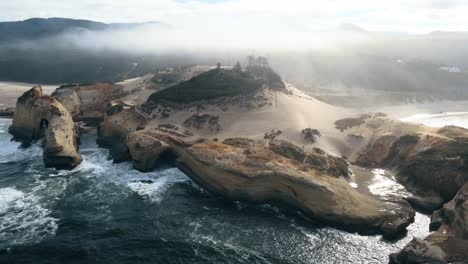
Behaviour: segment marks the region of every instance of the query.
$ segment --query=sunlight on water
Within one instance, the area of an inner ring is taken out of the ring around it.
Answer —
[[[400,119],[405,122],[421,123],[422,124],[433,127],[456,126],[465,127],[463,128],[468,128],[468,112],[445,112],[447,113],[433,114],[417,114],[404,118]]]
[[[368,187],[369,190],[372,194],[377,195],[384,197],[387,197],[392,195],[396,196],[400,196],[404,197],[409,195],[409,194],[402,185],[397,182],[395,178],[391,175],[386,175],[386,171],[382,169],[373,169],[372,172],[374,176],[371,183]]]

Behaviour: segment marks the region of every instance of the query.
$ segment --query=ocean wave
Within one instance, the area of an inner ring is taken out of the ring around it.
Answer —
[[[187,177],[178,177],[176,173],[169,173],[172,175],[162,176],[153,180],[148,179],[136,181],[127,183],[127,186],[136,193],[143,198],[156,203],[161,202],[167,189],[175,183],[180,182],[188,181]]]
[[[58,219],[50,216],[51,211],[41,206],[39,197],[35,195],[27,194],[14,188],[8,187],[0,189],[0,248],[7,247],[12,245],[38,242],[48,237],[54,236],[58,228]]]

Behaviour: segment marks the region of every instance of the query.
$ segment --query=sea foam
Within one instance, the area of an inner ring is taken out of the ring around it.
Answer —
[[[38,242],[48,237],[54,236],[58,227],[58,219],[50,216],[51,211],[42,206],[37,196],[31,194],[27,194],[12,187],[0,188],[0,248],[17,244],[22,244]]]

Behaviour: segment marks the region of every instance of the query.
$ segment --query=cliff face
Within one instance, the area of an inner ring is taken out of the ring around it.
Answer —
[[[78,165],[82,161],[81,157],[77,151],[78,147],[78,136],[76,132],[74,123],[70,114],[55,98],[42,94],[42,90],[40,86],[36,86],[22,95],[18,100],[16,106],[17,111],[15,112],[12,125],[10,131],[16,139],[26,142],[44,138],[44,152],[43,156],[46,166],[58,168],[72,168]]]
[[[242,200],[257,203],[285,203],[302,211],[308,216],[332,224],[351,227],[364,228],[368,231],[380,232],[389,237],[399,234],[413,221],[414,213],[410,206],[403,201],[399,203],[385,202],[359,192],[350,186],[347,180],[349,176],[348,163],[343,159],[331,156],[318,149],[313,152],[307,152],[291,143],[277,140],[266,141],[243,138],[229,138],[222,142],[208,139],[188,142],[181,138],[156,129],[132,132],[128,137],[128,146],[135,168],[144,171],[152,171],[161,159],[171,157],[175,158],[176,166],[187,174],[199,185],[213,194],[222,196],[231,200]]]
[[[109,83],[97,83],[90,85],[77,85],[63,86],[57,89],[52,94],[70,113],[75,121],[83,121],[98,124],[103,120],[105,112],[112,100],[119,98],[125,95],[126,93],[121,86]]]
[[[42,96],[42,88],[39,86],[35,86],[30,90],[26,92],[21,96],[17,99],[16,108],[13,120],[12,125],[9,130],[12,135],[17,139],[28,141],[39,139],[41,137],[42,131],[40,124],[42,117],[46,115],[47,109],[38,108],[37,104],[35,105],[36,101]]]
[[[395,171],[399,181],[403,183],[415,196],[407,198],[412,204],[433,213],[430,228],[437,231],[423,240],[415,239],[399,252],[391,255],[390,262],[398,264],[415,263],[450,263],[455,262],[466,263],[468,259],[468,204],[467,200],[468,192],[468,130],[463,128],[450,126],[442,128],[431,128],[416,124],[405,123],[387,118],[381,115],[364,115],[357,118],[350,118],[337,121],[336,125],[348,138],[349,155],[355,163],[365,166],[391,169]]]
[[[127,106],[117,103],[108,108],[104,115],[104,119],[98,129],[98,144],[109,149],[112,157],[115,162],[127,161],[131,159],[128,151],[127,142],[127,136],[133,132],[144,128],[146,124],[147,120],[132,107]]]
[[[421,199],[412,199],[415,205],[421,206],[430,211],[437,209],[445,202],[450,201],[468,178],[468,130],[457,127],[445,127],[441,129],[425,127],[421,125],[404,123],[381,116],[369,116],[364,118],[362,123],[356,123],[343,131],[348,137],[348,147],[353,150],[348,154],[354,162],[362,166],[392,169],[397,173],[398,180],[418,195],[425,196]]]
[[[221,95],[215,98],[197,98],[187,103],[169,102],[168,98],[153,100],[156,96],[152,96],[144,106],[128,106],[121,102],[113,104],[106,112],[104,119],[99,128],[99,143],[110,148],[115,161],[132,160],[134,168],[143,171],[152,171],[161,162],[169,158],[198,184],[210,192],[232,200],[242,200],[261,203],[285,203],[302,211],[308,216],[331,224],[356,228],[381,233],[389,237],[402,233],[413,220],[414,212],[407,202],[400,197],[391,201],[370,193],[362,193],[350,185],[349,168],[347,161],[341,157],[343,136],[333,125],[334,120],[349,115],[349,110],[339,109],[311,98],[285,83],[282,89],[265,85],[258,87],[252,93],[236,95]],[[314,132],[313,141],[305,131]],[[211,72],[216,79],[219,72]]]

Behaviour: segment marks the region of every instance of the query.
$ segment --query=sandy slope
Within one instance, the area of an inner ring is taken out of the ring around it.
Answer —
[[[212,100],[208,102],[202,102],[187,106],[182,109],[172,109],[169,118],[156,117],[151,120],[147,127],[156,127],[162,124],[174,124],[185,130],[184,121],[194,114],[207,114],[219,117],[219,122],[221,129],[218,133],[205,129],[197,129],[189,128],[194,137],[209,137],[213,138],[246,137],[257,139],[263,139],[265,134],[273,130],[279,130],[283,132],[277,139],[285,139],[305,148],[320,147],[332,155],[341,156],[343,151],[344,138],[341,132],[335,128],[334,122],[339,119],[355,115],[355,110],[342,108],[329,105],[306,95],[294,87],[287,85],[288,93],[273,91],[266,89],[259,92],[256,96],[263,99],[253,101],[247,98],[230,98],[221,100]],[[318,129],[322,135],[314,144],[304,141],[301,131],[306,128]],[[258,106],[259,100],[264,106]],[[154,110],[152,114],[156,115],[158,111]]]

